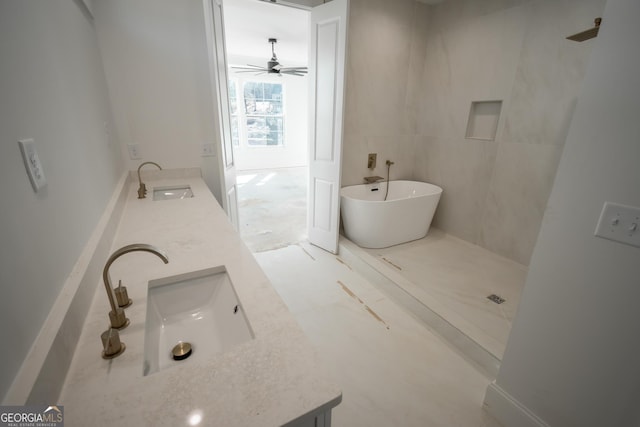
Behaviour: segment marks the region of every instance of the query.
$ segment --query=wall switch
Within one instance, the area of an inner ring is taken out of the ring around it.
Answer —
[[[19,140],[18,142],[23,159],[30,181],[34,191],[37,192],[46,185],[46,180],[43,169],[36,150],[34,139]]]
[[[214,144],[205,143],[201,145],[201,154],[203,157],[214,156],[216,155],[215,151],[215,147]]]
[[[141,159],[140,148],[138,144],[131,144],[127,145],[128,150],[130,159],[133,160]]]
[[[618,204],[610,202],[605,202],[595,233],[596,236],[608,239],[640,248],[640,208]]]

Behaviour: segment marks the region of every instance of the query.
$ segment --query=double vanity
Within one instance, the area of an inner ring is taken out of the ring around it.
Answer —
[[[329,381],[315,351],[233,227],[198,173],[171,174],[155,170],[151,178],[145,179],[148,196],[139,199],[138,181],[129,179],[127,199],[111,251],[137,244],[149,245],[166,256],[168,263],[163,263],[146,249],[135,249],[113,260],[104,276],[116,289],[126,287],[126,299],[133,303],[124,309],[128,324],[120,329],[110,328],[112,303],[101,286],[96,292],[59,400],[64,407],[67,425],[240,426],[330,426],[332,410],[342,399],[339,387]],[[105,344],[115,330],[122,347],[109,352]]]

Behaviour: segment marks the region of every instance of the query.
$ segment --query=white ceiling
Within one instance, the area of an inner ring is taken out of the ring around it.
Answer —
[[[268,38],[277,38],[278,42],[274,47],[279,60],[285,65],[305,65],[307,61],[308,27],[309,12],[303,10],[255,0],[224,0],[224,10],[226,45],[230,63],[234,61],[234,57],[245,57],[264,58],[265,63],[271,58],[271,45],[267,42]]]

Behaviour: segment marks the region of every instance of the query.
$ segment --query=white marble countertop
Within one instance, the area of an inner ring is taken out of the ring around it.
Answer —
[[[204,426],[280,426],[310,413],[323,412],[339,404],[342,395],[339,387],[325,380],[315,351],[278,295],[236,232],[200,177],[163,178],[157,173],[153,179],[145,179],[148,191],[147,199],[137,199],[137,179],[129,184],[126,205],[111,252],[131,243],[148,243],[167,253],[170,262],[166,265],[155,256],[146,252],[133,252],[118,258],[110,268],[110,277],[115,286],[121,278],[134,304],[124,310],[132,323],[120,332],[121,341],[126,344],[126,351],[114,360],[101,359],[101,333],[107,329],[109,305],[101,278],[59,401],[65,408],[66,426],[105,425],[142,426],[172,426],[189,425],[189,417],[200,413]],[[143,377],[144,328],[148,280],[225,265],[256,338],[223,353],[184,360],[178,365]],[[191,199],[152,201],[153,187],[189,184],[195,196]]]

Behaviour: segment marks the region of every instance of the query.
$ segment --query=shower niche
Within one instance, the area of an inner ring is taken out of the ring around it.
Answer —
[[[495,140],[502,106],[502,100],[493,100],[491,101],[472,101],[469,114],[465,138],[472,139],[490,141]]]

